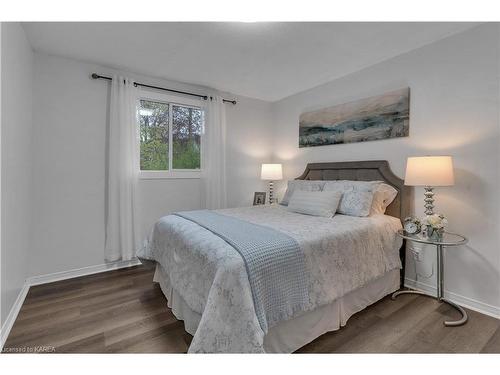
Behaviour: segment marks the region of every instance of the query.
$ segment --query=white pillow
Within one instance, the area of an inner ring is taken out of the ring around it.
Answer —
[[[328,181],[324,186],[323,191],[339,191],[343,193],[337,212],[351,216],[365,217],[370,215],[371,208],[373,200],[374,193],[381,181],[356,181],[340,180],[338,181]]]
[[[385,183],[380,183],[374,193],[372,205],[370,215],[375,214],[384,214],[387,208],[397,196],[398,192],[395,188]]]
[[[282,200],[281,200],[280,204],[284,205],[288,205],[290,199],[295,190],[308,191],[322,191],[326,181],[318,180],[290,180],[288,182],[287,189]]]
[[[290,199],[288,206],[288,210],[299,213],[316,216],[326,217],[330,218],[334,216],[342,196],[342,192],[338,191],[308,191],[296,190]]]
[[[368,191],[372,190],[375,191],[378,186],[384,182],[380,181],[366,181],[344,180],[334,180],[330,181],[326,181],[325,185],[323,190],[334,190],[338,189],[345,190],[353,190]]]

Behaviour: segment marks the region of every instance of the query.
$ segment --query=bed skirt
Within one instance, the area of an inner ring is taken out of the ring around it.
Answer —
[[[384,297],[399,289],[400,281],[400,269],[395,269],[364,286],[351,292],[329,304],[286,321],[280,323],[270,329],[264,339],[264,348],[267,353],[291,353],[295,351],[325,333],[337,330],[345,325],[351,316]],[[171,287],[169,278],[157,263],[153,281],[159,283],[161,289],[167,300],[167,304],[177,319],[184,321],[185,331],[194,336],[202,316],[188,307],[182,296]]]

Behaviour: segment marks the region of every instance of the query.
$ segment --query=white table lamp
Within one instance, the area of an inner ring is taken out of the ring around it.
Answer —
[[[425,215],[433,215],[434,201],[434,196],[433,187],[444,186],[450,186],[454,185],[453,161],[451,156],[425,156],[423,157],[409,157],[407,160],[405,179],[405,185],[412,186],[424,186],[425,190]]]
[[[281,180],[283,178],[282,173],[282,164],[262,164],[261,173],[261,180],[269,180],[269,202],[270,204],[274,203],[273,192],[273,181]]]

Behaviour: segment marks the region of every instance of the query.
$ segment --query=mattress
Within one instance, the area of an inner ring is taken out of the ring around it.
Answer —
[[[260,326],[255,312],[248,278],[242,258],[228,243],[211,232],[190,221],[174,215],[169,215],[159,220],[154,227],[144,256],[156,260],[164,270],[165,287],[170,288],[182,299],[184,307],[200,316],[197,324],[187,322],[186,330],[194,335],[189,352],[264,352],[271,346],[272,331],[264,332]],[[395,234],[402,226],[397,218],[384,215],[375,215],[365,218],[337,215],[332,218],[315,217],[294,213],[281,206],[258,206],[243,208],[220,210],[216,212],[270,227],[287,234],[297,240],[305,259],[309,300],[306,312],[310,313],[322,308],[340,308],[342,304],[332,305],[343,297],[387,275],[398,273],[401,266],[399,255],[402,240]],[[296,350],[296,345],[289,344],[291,349],[284,351]],[[277,345],[278,352],[286,346]],[[339,315],[339,323],[346,317]]]

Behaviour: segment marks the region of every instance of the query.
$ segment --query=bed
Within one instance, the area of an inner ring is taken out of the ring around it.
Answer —
[[[234,246],[202,225],[177,215],[166,215],[156,223],[143,256],[157,261],[154,281],[158,282],[175,316],[184,322],[185,330],[194,336],[188,351],[194,353],[214,352],[291,353],[328,331],[336,330],[345,325],[350,316],[398,289],[404,274],[404,246],[396,232],[401,226],[401,221],[409,212],[412,192],[390,169],[387,161],[362,161],[358,162],[309,163],[299,180],[336,180],[383,181],[396,189],[398,193],[383,215],[364,217],[336,215],[331,219],[294,213],[279,205],[236,208],[215,211],[218,215],[271,229],[289,236],[298,244],[303,255],[306,278],[307,299],[300,310],[295,310],[268,326],[263,325],[259,315],[249,268]]]

